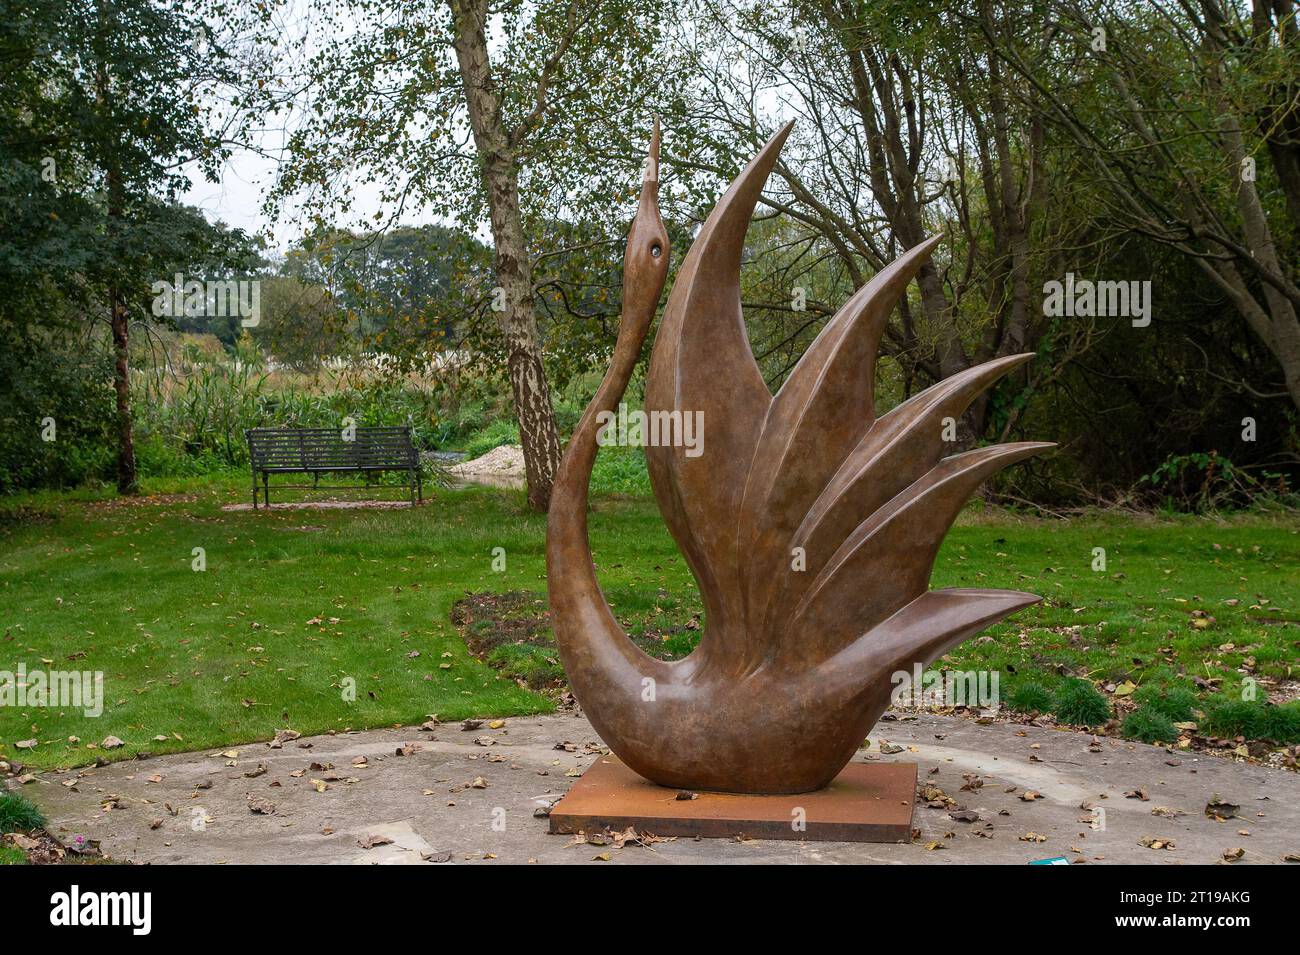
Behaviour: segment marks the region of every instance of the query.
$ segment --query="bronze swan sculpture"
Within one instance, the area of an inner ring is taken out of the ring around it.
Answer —
[[[997,445],[944,457],[941,421],[959,417],[980,392],[1032,355],[1009,356],[964,370],[877,417],[873,403],[877,347],[890,312],[939,241],[937,236],[910,249],[854,294],[824,328],[773,397],[751,353],[741,311],[739,266],[748,222],[790,126],[777,133],[732,183],[704,224],[679,270],[657,333],[646,382],[646,412],[702,412],[707,439],[698,457],[670,445],[644,448],[658,506],[700,589],[707,617],[698,648],[679,662],[653,659],[627,638],[600,590],[591,556],[587,524],[589,483],[598,447],[598,417],[618,407],[654,318],[668,272],[669,242],[658,208],[658,123],[625,252],[623,313],[610,367],[563,455],[551,500],[547,539],[548,588],[554,632],[571,689],[603,741],[636,773],[669,788],[745,793],[799,793],[824,787],[843,769],[890,701],[892,674],[928,664],[957,643],[1041,598],[1029,593],[978,589],[928,590],[930,572],[943,537],[971,493],[994,471],[1054,445],[1030,442]]]

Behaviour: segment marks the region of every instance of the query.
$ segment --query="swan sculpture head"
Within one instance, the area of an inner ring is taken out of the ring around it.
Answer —
[[[669,238],[660,214],[658,201],[660,136],[658,120],[655,120],[649,153],[645,165],[637,210],[630,227],[624,256],[623,307],[622,321],[637,323],[640,327],[622,332],[637,335],[643,340],[654,317],[668,272],[670,247]]]
[[[966,499],[994,471],[1053,445],[1013,443],[945,456],[943,418],[960,416],[979,393],[1031,355],[1011,356],[966,369],[877,417],[874,405],[874,370],[879,340],[890,313],[939,240],[918,244],[877,274],[828,322],[775,396],[770,393],[750,350],[740,305],[740,267],[745,233],[757,200],[790,126],[772,138],[719,200],[681,265],[657,334],[646,382],[647,413],[703,414],[703,453],[692,455],[679,443],[645,448],[652,485],[662,514],[699,585],[707,618],[698,648],[679,662],[656,661],[633,644],[613,616],[596,579],[587,533],[587,504],[599,416],[616,408],[632,374],[666,279],[668,243],[657,208],[658,126],[648,168],[625,259],[624,310],[610,369],[573,435],[557,476],[548,523],[547,564],[553,627],[570,686],[599,735],[631,769],[664,787],[744,793],[794,793],[823,788],[845,766],[890,701],[893,673],[927,665],[960,641],[1041,598],[1028,593],[973,589],[929,591],[929,577],[941,541]]]

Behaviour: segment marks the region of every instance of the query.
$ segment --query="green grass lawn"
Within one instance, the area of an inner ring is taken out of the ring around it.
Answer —
[[[135,754],[201,749],[271,737],[279,727],[310,733],[423,721],[547,711],[551,702],[472,657],[448,617],[455,602],[473,591],[544,593],[544,518],[525,512],[521,492],[480,489],[439,493],[420,510],[223,512],[220,504],[245,500],[244,479],[233,476],[148,486],[160,495],[126,503],[89,494],[43,494],[9,501],[0,512],[0,670],[73,669],[104,672],[104,714],[96,719],[70,709],[0,707],[0,756],[36,767],[64,766]],[[1048,601],[989,631],[993,641],[966,643],[947,658],[958,668],[1000,670],[1007,686],[1030,677],[1051,687],[1070,674],[1102,682],[1215,680],[1227,691],[1249,674],[1287,688],[1300,653],[1296,603],[1300,582],[1300,529],[1293,518],[1134,520],[1108,517],[1059,522],[975,512],[965,514],[939,554],[933,586],[1003,587],[1041,592]],[[601,498],[591,521],[594,552],[611,605],[642,642],[661,643],[668,656],[686,652],[698,637],[699,594],[649,498]],[[1096,546],[1106,549],[1106,572],[1091,570]],[[206,572],[192,570],[196,546],[205,550]],[[506,570],[493,571],[493,550],[505,549]],[[106,752],[97,745],[111,735],[127,745]]]

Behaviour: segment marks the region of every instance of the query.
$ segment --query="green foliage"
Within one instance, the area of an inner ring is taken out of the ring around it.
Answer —
[[[1122,732],[1125,738],[1137,740],[1148,743],[1170,743],[1177,739],[1178,732],[1168,715],[1150,706],[1142,706],[1128,715],[1122,725]]]
[[[1266,706],[1260,728],[1261,738],[1284,744],[1300,743],[1300,701],[1293,701],[1282,705]]]
[[[345,418],[352,418],[359,427],[412,425],[415,444],[422,449],[437,449],[441,433],[437,398],[431,390],[395,377],[352,382],[340,375],[311,387],[304,381],[281,381],[276,388],[270,374],[257,368],[247,355],[244,362],[224,361],[200,365],[184,380],[157,382],[142,374],[138,380],[148,399],[140,404],[137,417],[139,463],[143,474],[182,476],[244,466],[249,462],[245,430],[256,427],[342,427]]]
[[[1081,726],[1095,726],[1103,724],[1111,718],[1111,707],[1105,697],[1087,680],[1072,678],[1064,682],[1058,689],[1053,699],[1052,711],[1057,720],[1064,723]]]
[[[15,846],[0,846],[0,866],[9,865],[23,865],[27,864],[26,854]]]
[[[1012,690],[1008,697],[1007,706],[1014,711],[1025,713],[1038,712],[1043,713],[1051,711],[1052,696],[1047,689],[1037,682],[1024,681],[1017,684]]]
[[[1141,477],[1138,485],[1149,485],[1157,491],[1165,510],[1204,512],[1270,500],[1294,503],[1295,494],[1289,486],[1285,475],[1271,470],[1262,472],[1258,478],[1219,453],[1212,451],[1169,456],[1152,472]]]
[[[526,643],[500,645],[490,651],[486,658],[488,663],[512,678],[523,680],[531,689],[539,690],[563,680],[564,672],[558,661],[558,652],[555,648]]]
[[[520,441],[518,426],[513,420],[500,419],[492,422],[463,443],[462,449],[469,458],[476,458],[502,445],[519,445]]]
[[[19,793],[0,790],[0,833],[25,832],[44,826],[45,818],[36,806]]]
[[[1210,699],[1205,706],[1205,713],[1199,724],[1199,729],[1208,735],[1227,737],[1245,736],[1249,738],[1258,736],[1264,725],[1263,704],[1226,695]]]
[[[591,486],[594,493],[648,496],[651,491],[644,450],[638,447],[620,447],[600,448],[593,470]]]
[[[0,494],[35,487],[69,487],[109,476],[113,463],[113,406],[110,386],[111,364],[109,356],[92,341],[88,343],[57,327],[48,331],[26,328],[13,330],[0,351]]]
[[[1282,744],[1300,743],[1300,700],[1280,705],[1270,705],[1261,701],[1248,701],[1232,696],[1219,696],[1207,702],[1204,716],[1198,728],[1208,735],[1229,738],[1241,737],[1268,740]]]
[[[483,304],[484,289],[490,289],[491,250],[471,234],[441,224],[358,232],[327,228],[304,238],[287,256],[277,277],[263,287],[267,321],[253,333],[279,358],[305,370],[324,356],[380,352],[402,369],[419,369],[434,351],[461,346],[462,338],[473,338],[473,318]]]
[[[1142,707],[1161,714],[1173,722],[1183,722],[1192,720],[1198,703],[1198,698],[1194,692],[1183,687],[1147,684],[1139,688],[1134,694],[1134,698]]]

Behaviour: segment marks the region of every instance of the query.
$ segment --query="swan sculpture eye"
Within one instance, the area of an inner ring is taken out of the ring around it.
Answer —
[[[651,253],[652,257],[657,259],[661,256],[662,252],[662,246],[658,243],[654,243],[651,248]]]

